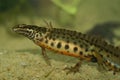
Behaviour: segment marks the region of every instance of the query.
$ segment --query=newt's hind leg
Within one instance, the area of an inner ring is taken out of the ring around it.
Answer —
[[[72,67],[68,67],[64,68],[64,70],[68,70],[66,74],[72,73],[76,74],[75,73],[79,72],[79,68],[81,67],[81,61],[79,61],[79,62],[75,64],[76,65]]]
[[[41,47],[42,51],[43,58],[44,58],[46,63],[51,66],[51,64],[47,55],[46,56],[45,48]]]

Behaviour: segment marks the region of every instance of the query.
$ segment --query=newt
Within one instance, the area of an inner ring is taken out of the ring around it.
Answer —
[[[73,67],[69,68],[66,68],[69,69],[69,70],[75,73],[75,72],[79,71],[79,67],[81,66],[81,62],[84,61],[96,63],[100,66],[101,66],[106,70],[113,71],[114,75],[116,72],[120,72],[120,48],[119,48],[107,43],[105,40],[100,37],[99,37],[92,35],[84,34],[80,32],[65,29],[57,28],[53,28],[51,23],[47,23],[47,27],[42,27],[34,25],[20,24],[13,27],[13,31],[14,31],[19,34],[23,35],[31,40],[37,45],[41,47],[42,53],[43,56],[46,62],[50,65],[50,63],[46,54],[46,51],[44,50],[48,49],[57,53],[69,56],[75,57],[81,60]]]

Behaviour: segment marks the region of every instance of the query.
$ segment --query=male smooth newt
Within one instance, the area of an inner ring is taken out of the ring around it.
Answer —
[[[30,25],[22,24],[16,25],[13,29],[15,32],[23,35],[27,37],[31,40],[36,44],[41,47],[42,51],[42,55],[43,55],[48,64],[50,64],[50,62],[49,62],[46,54],[45,49],[48,49],[64,55],[75,57],[79,59],[80,59],[80,63],[83,59],[85,61],[97,63],[104,68],[108,70],[113,71],[114,75],[116,72],[120,72],[120,48],[116,47],[113,46],[109,44],[103,39],[99,37],[89,35],[80,33],[80,32],[73,31],[64,29],[57,28],[53,28],[52,25],[47,23],[47,27],[41,27],[34,25]],[[76,72],[77,72],[80,65],[78,62],[75,66],[76,67],[69,68],[71,71]],[[76,68],[77,69],[72,69],[72,68]]]

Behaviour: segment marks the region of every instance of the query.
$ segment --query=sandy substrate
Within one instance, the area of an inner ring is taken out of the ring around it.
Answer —
[[[66,71],[62,70],[66,67],[64,66],[69,66],[69,67],[74,65],[77,61],[76,59],[68,57],[69,56],[63,56],[61,55],[48,52],[47,52],[49,55],[52,66],[47,65],[42,57],[39,53],[40,53],[40,50],[34,49],[32,50],[34,51],[29,50],[9,51],[5,52],[4,50],[4,53],[0,52],[0,80],[120,80],[120,74],[113,75],[112,72],[101,72],[97,69],[96,65],[88,65],[87,63],[82,65],[80,69],[80,72],[75,74],[70,74],[66,75]]]

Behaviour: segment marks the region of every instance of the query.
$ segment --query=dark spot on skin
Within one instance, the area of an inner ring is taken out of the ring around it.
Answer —
[[[83,55],[83,52],[81,51],[78,53],[81,55]]]
[[[80,37],[76,35],[76,39],[78,39]]]
[[[115,54],[114,55],[114,56],[119,57],[119,55]]]
[[[51,46],[54,46],[54,44],[55,43],[51,42]]]
[[[51,37],[55,37],[56,35],[55,34],[51,34]]]
[[[47,45],[48,41],[48,40],[46,40],[45,42]]]
[[[103,59],[103,55],[99,55],[102,57]]]
[[[84,45],[80,44],[80,47],[83,48],[83,46]]]
[[[117,68],[114,64],[114,68],[116,71]]]
[[[90,42],[90,45],[94,45],[93,44],[93,43]],[[94,44],[95,45],[96,47],[96,44]]]
[[[60,41],[57,45],[57,48],[61,48],[61,43]]]
[[[81,43],[81,40],[78,40],[79,43]]]
[[[62,38],[65,38],[65,36],[62,36]]]
[[[74,40],[76,38],[72,37],[70,38]]]
[[[114,75],[117,73],[114,71],[113,74]]]
[[[112,68],[109,68],[108,71],[112,71]]]
[[[91,61],[93,62],[97,62],[98,61],[96,57],[94,56],[92,56]]]
[[[69,40],[65,41],[68,43],[69,43]]]
[[[64,54],[62,51],[61,54]]]
[[[52,49],[50,47],[47,49]]]
[[[94,52],[96,50],[92,49],[91,48],[91,52]]]
[[[69,53],[69,51],[66,52]]]
[[[38,37],[38,34],[36,34],[36,37]]]
[[[79,37],[82,33],[79,32],[78,36],[79,34]]]
[[[112,54],[115,52],[112,51],[108,51]]]
[[[107,49],[104,51],[109,52]]]
[[[56,37],[57,38],[59,38],[58,34]]]
[[[88,48],[86,48],[85,51],[86,53],[88,50]]]
[[[77,43],[78,42],[74,42],[75,46]]]
[[[49,40],[53,37],[50,35],[49,38]]]
[[[84,55],[85,58],[86,56],[86,58],[90,56],[86,55]]]
[[[94,41],[92,42],[96,43],[99,41],[97,39],[92,38],[91,41]]]
[[[99,49],[99,51],[98,52],[104,51],[102,50],[104,49]]]
[[[79,49],[76,47],[73,48],[74,52],[75,52]]]
[[[84,40],[88,43],[90,42],[88,40]]]
[[[47,36],[46,34],[45,38],[49,37]]]
[[[107,60],[105,60],[104,63],[107,63]]]
[[[65,33],[62,34],[65,35]]]
[[[120,67],[119,70],[120,72]]]
[[[79,37],[84,38],[85,38],[85,36],[87,35],[83,34]]]
[[[107,53],[107,57],[110,57],[109,53],[108,55]]]
[[[69,39],[69,37],[66,37],[66,39]]]
[[[72,35],[75,36],[76,32],[77,31],[73,31]]]
[[[60,34],[60,32],[57,32],[57,34]]]
[[[88,45],[86,44],[83,45],[86,47],[88,47]]]
[[[53,41],[55,41],[55,38],[53,38]]]
[[[65,46],[65,49],[69,49],[69,45],[67,43]]]
[[[111,63],[108,62],[108,65],[111,66]]]

